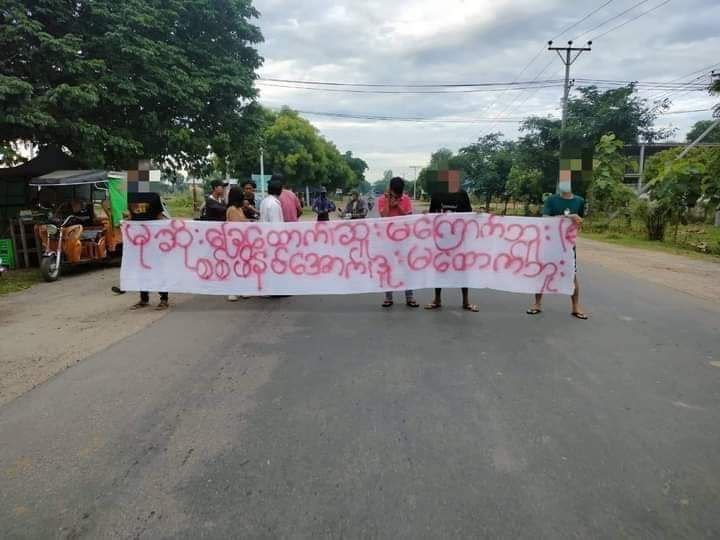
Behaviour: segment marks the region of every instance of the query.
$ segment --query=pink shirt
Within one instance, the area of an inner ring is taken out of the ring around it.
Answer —
[[[397,207],[389,208],[389,213],[386,217],[394,217],[412,214],[413,210],[411,200],[407,194],[403,194]],[[386,202],[385,195],[383,195],[378,198],[377,203],[379,213],[382,217],[385,210]]]
[[[294,222],[298,221],[298,213],[302,208],[299,200],[295,194],[292,191],[283,189],[279,197],[282,208],[283,218],[285,222]]]

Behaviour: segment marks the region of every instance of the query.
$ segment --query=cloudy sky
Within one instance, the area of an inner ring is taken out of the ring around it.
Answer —
[[[459,84],[562,79],[564,69],[560,59],[544,49],[549,38],[563,44],[570,38],[580,43],[595,37],[592,51],[580,57],[572,68],[572,78],[687,82],[714,69],[720,70],[720,1],[708,0],[393,0],[255,0],[265,41],[260,49],[265,61],[260,77],[285,80],[385,84]],[[300,111],[357,115],[433,119],[438,122],[404,122],[336,118],[303,114],[342,151],[351,150],[370,164],[369,180],[375,181],[387,168],[412,180],[411,166],[425,166],[432,151],[443,146],[455,150],[494,130],[515,138],[518,119],[532,114],[560,116],[561,87],[508,90],[491,87],[410,89],[404,88],[333,87],[337,90],[360,90],[364,92],[329,92],[299,89],[300,84],[260,82],[262,104],[271,107],[289,106]],[[640,93],[644,97],[671,97],[674,111],[708,109],[715,101],[704,92],[675,90],[671,93],[649,86]],[[677,126],[679,139],[695,121],[711,117],[709,112],[665,115],[658,124]],[[444,93],[363,93],[371,90],[438,92]],[[602,5],[591,17],[574,25]],[[639,16],[620,28],[613,28]]]

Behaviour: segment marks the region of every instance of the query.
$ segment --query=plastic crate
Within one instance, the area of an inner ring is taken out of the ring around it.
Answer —
[[[15,251],[12,239],[0,239],[0,257],[2,260],[2,264],[11,268],[15,268],[16,264]]]

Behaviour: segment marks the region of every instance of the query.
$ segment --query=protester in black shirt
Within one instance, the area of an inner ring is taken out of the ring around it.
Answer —
[[[163,205],[159,195],[156,193],[128,193],[128,209],[131,221],[145,221],[162,219],[165,217]],[[140,301],[130,308],[136,310],[149,306],[149,291],[140,291]],[[169,296],[167,292],[160,292],[160,302],[157,307],[157,310],[166,310],[169,306]],[[121,294],[125,292],[118,288]]]
[[[219,180],[215,180],[211,182],[212,193],[206,197],[206,199],[201,214],[201,220],[210,221],[225,221],[226,219],[227,206],[224,201],[224,191],[228,184],[229,183]]]
[[[457,193],[437,193],[432,196],[429,212],[434,213],[461,212],[473,212],[468,194],[464,190]],[[464,310],[475,312],[479,311],[478,306],[469,303],[469,289],[466,287],[461,288],[462,294],[462,306]],[[440,309],[442,305],[442,288],[435,288],[435,296],[433,302],[427,305],[424,309],[433,310]]]
[[[257,187],[255,182],[251,180],[248,180],[243,183],[242,187],[245,198],[243,205],[243,211],[247,219],[253,221],[257,221],[259,218],[259,212],[258,210],[259,204],[256,200],[255,193]]]

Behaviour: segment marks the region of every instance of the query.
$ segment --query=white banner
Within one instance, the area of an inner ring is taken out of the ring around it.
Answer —
[[[570,218],[537,218],[503,217],[486,214],[426,214],[395,218],[342,221],[270,224],[234,222],[230,223],[174,220],[170,221],[125,222],[122,227],[124,239],[121,281],[122,289],[222,295],[268,295],[349,294],[438,287],[490,288],[508,292],[573,294],[574,250],[577,228]]]

